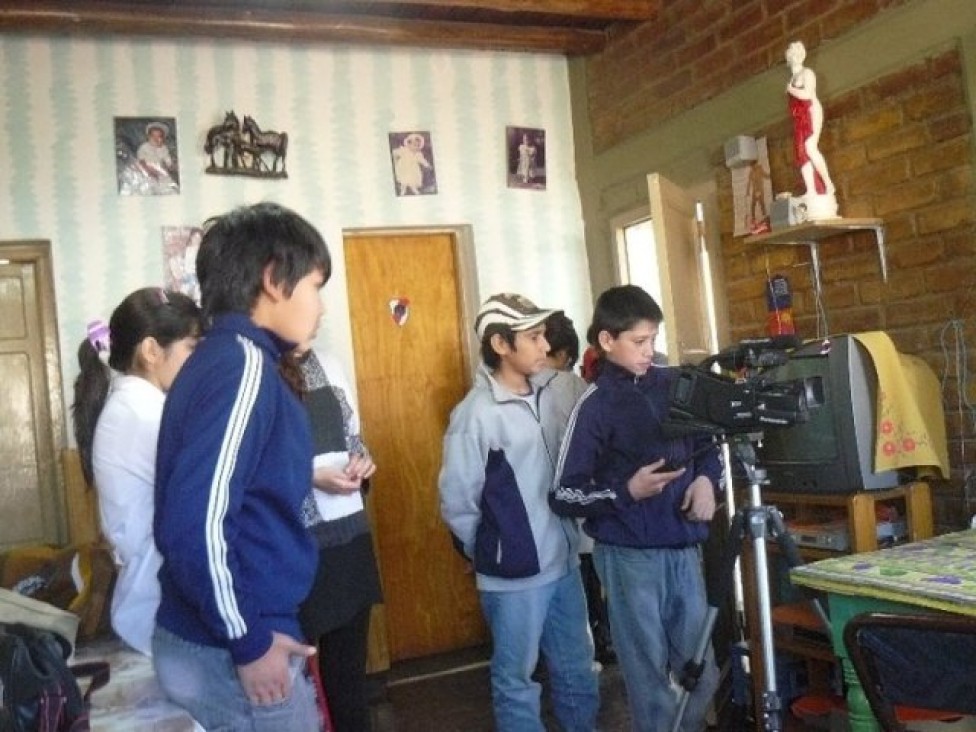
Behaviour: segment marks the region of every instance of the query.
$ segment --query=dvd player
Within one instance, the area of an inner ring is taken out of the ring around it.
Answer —
[[[795,522],[787,522],[787,529],[798,546],[817,548],[841,552],[850,551],[850,537],[847,520],[840,520],[811,524],[802,524]],[[879,544],[887,544],[899,541],[907,537],[907,521],[899,519],[894,521],[877,522],[877,538]]]

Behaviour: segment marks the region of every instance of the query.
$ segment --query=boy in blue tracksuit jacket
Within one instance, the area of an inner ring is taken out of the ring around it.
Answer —
[[[173,701],[185,707],[203,727],[240,730],[318,730],[319,722],[313,687],[304,672],[305,660],[315,649],[303,642],[297,610],[310,589],[316,569],[317,549],[302,520],[301,509],[311,480],[312,443],[306,410],[277,371],[280,356],[313,340],[322,312],[320,292],[332,269],[328,252],[320,234],[299,215],[273,204],[257,204],[208,221],[197,261],[203,308],[213,324],[169,391],[160,428],[157,454],[154,535],[164,562],[160,571],[161,599],[153,642],[154,665],[162,687]]]
[[[607,595],[612,636],[625,681],[634,729],[643,732],[670,731],[677,711],[677,696],[670,677],[681,674],[697,648],[707,608],[698,547],[708,536],[708,522],[714,514],[722,470],[717,447],[711,447],[708,435],[666,438],[661,429],[669,411],[672,370],[653,366],[654,342],[663,315],[654,300],[640,288],[630,285],[608,289],[598,298],[588,338],[601,352],[599,375],[576,406],[563,441],[550,505],[559,515],[585,517],[584,531],[595,539],[593,558]],[[691,732],[703,730],[708,706],[719,677],[709,648],[704,672],[689,699],[681,728]]]
[[[540,309],[522,296],[501,293],[488,299],[480,309],[475,322],[484,361],[475,385],[452,413],[445,439],[439,485],[442,516],[460,549],[473,564],[481,603],[494,643],[491,665],[492,697],[496,728],[508,732],[544,732],[540,707],[540,685],[531,679],[541,648],[551,678],[554,712],[566,732],[593,731],[599,702],[578,557],[578,530],[575,521],[558,517],[548,508],[547,495],[553,480],[559,442],[573,406],[586,385],[574,374],[546,369],[545,319],[555,311]]]

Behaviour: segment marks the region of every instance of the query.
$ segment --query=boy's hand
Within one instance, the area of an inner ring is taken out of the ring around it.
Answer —
[[[660,471],[666,460],[662,458],[650,464],[642,467],[628,481],[627,488],[632,498],[636,501],[655,496],[661,493],[666,485],[685,472],[685,467],[672,471]]]
[[[272,645],[262,657],[250,663],[237,667],[238,676],[249,700],[256,705],[267,705],[279,703],[289,698],[292,691],[292,684],[289,663],[291,656],[296,655],[306,657],[316,654],[315,646],[309,646],[299,642],[287,635],[273,631]]]
[[[688,521],[701,521],[706,522],[711,520],[716,510],[716,502],[713,487],[710,479],[704,476],[699,476],[690,484],[685,493],[680,509]]]

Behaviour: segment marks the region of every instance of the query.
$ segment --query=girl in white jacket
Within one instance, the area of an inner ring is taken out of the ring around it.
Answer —
[[[111,625],[119,637],[133,648],[149,656],[160,592],[157,573],[162,561],[153,541],[153,512],[156,445],[165,394],[202,333],[202,318],[198,307],[188,296],[158,288],[143,288],[128,295],[114,311],[107,326],[100,320],[88,325],[89,334],[78,349],[80,372],[74,384],[73,423],[86,480],[97,489],[101,531],[111,544],[118,573],[111,604]]]

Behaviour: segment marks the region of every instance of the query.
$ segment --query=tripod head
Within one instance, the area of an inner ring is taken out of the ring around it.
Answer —
[[[727,436],[724,441],[730,445],[731,450],[742,466],[751,485],[762,485],[768,482],[765,468],[759,467],[755,447],[763,439],[763,432],[756,432],[735,434]]]
[[[728,445],[732,453],[742,466],[750,483],[756,485],[768,483],[765,469],[758,466],[758,460],[756,452],[756,445],[762,441],[764,435],[763,431],[749,432],[730,432],[715,429],[711,430],[713,442],[708,448],[703,448],[691,456],[696,457],[698,453],[717,445]],[[731,466],[727,465],[726,469],[731,471]]]

